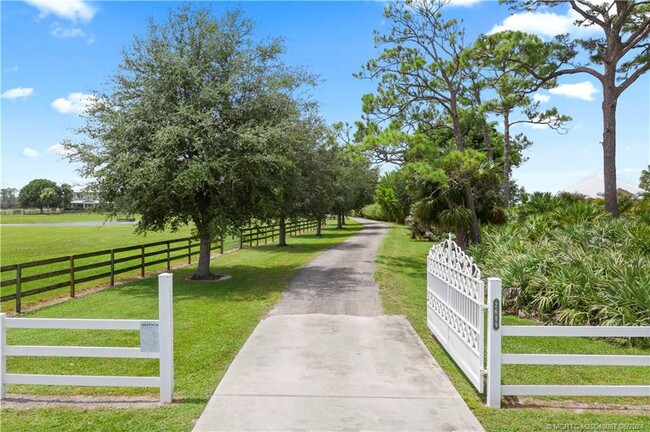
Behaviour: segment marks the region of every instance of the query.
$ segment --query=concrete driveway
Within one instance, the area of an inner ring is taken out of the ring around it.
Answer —
[[[280,303],[256,328],[234,360],[195,426],[194,431],[478,431],[483,429],[405,318],[384,315],[374,277],[376,252],[387,230],[386,226],[372,221],[363,221],[364,229],[349,240],[322,254],[308,265],[294,278]]]

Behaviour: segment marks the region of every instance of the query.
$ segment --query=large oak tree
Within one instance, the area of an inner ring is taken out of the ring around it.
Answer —
[[[137,231],[172,229],[190,222],[194,224],[200,239],[199,261],[195,279],[210,279],[210,246],[213,239],[238,229],[254,217],[261,206],[272,201],[277,178],[282,178],[291,167],[287,157],[277,145],[279,136],[295,119],[303,104],[295,94],[313,81],[309,75],[287,66],[282,62],[283,46],[278,39],[259,39],[254,35],[255,25],[238,10],[229,11],[215,19],[209,9],[184,6],[169,13],[168,21],[162,23],[150,22],[146,35],[137,38],[122,52],[122,62],[110,80],[107,90],[94,92],[95,105],[87,112],[87,123],[78,131],[87,138],[82,142],[66,144],[72,152],[71,159],[83,162],[82,174],[94,180],[93,187],[115,213],[142,214]]]

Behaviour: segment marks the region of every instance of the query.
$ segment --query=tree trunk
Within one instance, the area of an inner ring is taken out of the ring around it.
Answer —
[[[603,148],[604,180],[605,208],[613,217],[618,218],[617,193],[616,150],[616,117],[617,99],[615,83],[615,69],[609,71],[610,66],[606,65],[606,81],[603,86],[603,100],[602,104],[603,116],[603,140],[602,144]]]
[[[503,193],[504,207],[509,207],[510,199],[510,155],[511,151],[510,146],[510,133],[509,114],[507,111],[504,115],[504,144],[503,167],[504,182],[503,189]]]
[[[342,225],[346,225],[345,218],[345,213],[343,212],[341,212],[341,215]]]
[[[465,188],[465,195],[466,207],[471,211],[471,215],[470,237],[472,242],[477,244],[481,242],[480,226],[478,221],[475,203],[474,196],[470,186],[468,184]]]
[[[318,218],[317,223],[317,230],[316,235],[317,237],[321,237],[322,235],[321,231],[322,223],[322,219],[320,218]]]
[[[286,239],[286,224],[285,217],[283,214],[280,218],[279,223],[279,235],[278,246],[283,247],[287,246]]]
[[[337,212],[337,229],[342,229],[342,223],[341,212]]]
[[[464,190],[465,198],[465,205],[471,213],[471,222],[470,233],[472,242],[476,243],[480,243],[480,226],[478,220],[473,192],[470,185],[466,185]],[[461,151],[465,151],[464,141],[456,104],[455,98],[452,98],[451,103],[451,114],[453,125],[454,138],[455,138],[457,149]]]
[[[467,246],[467,232],[465,228],[456,228],[455,232],[456,238],[456,243],[460,248],[464,250]]]
[[[489,135],[487,127],[487,123],[484,117],[481,119],[482,132],[485,143],[487,151],[488,159],[489,161],[493,161],[494,159],[493,151],[492,146],[491,139]]]
[[[204,279],[212,279],[214,275],[210,271],[210,252],[212,238],[212,234],[209,229],[202,228],[199,233],[200,239],[199,261],[198,263],[196,272],[192,278],[197,280]]]

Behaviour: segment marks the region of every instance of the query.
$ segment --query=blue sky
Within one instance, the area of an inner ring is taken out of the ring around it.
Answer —
[[[120,62],[120,49],[145,32],[147,16],[162,21],[177,2],[89,2],[81,0],[29,0],[1,2],[1,111],[2,169],[0,176],[1,187],[21,187],[34,178],[48,178],[59,183],[81,184],[85,181],[75,173],[75,167],[62,158],[58,144],[65,138],[75,138],[72,129],[82,124],[79,116],[88,100],[86,95],[96,88],[101,88]],[[301,65],[320,76],[323,81],[313,95],[321,103],[321,112],[329,123],[340,121],[354,122],[361,116],[361,96],[374,90],[374,83],[352,77],[368,59],[376,56],[372,32],[387,29],[382,12],[385,2],[249,2],[237,3],[258,25],[258,36],[283,36],[287,49],[286,62]],[[563,77],[558,88],[540,92],[543,107],[557,106],[560,112],[574,117],[567,135],[559,135],[553,131],[518,126],[535,144],[526,152],[530,160],[513,175],[528,190],[556,191],[602,171],[600,84],[586,74]],[[641,171],[650,163],[650,79],[647,73],[620,98],[618,106],[618,152],[617,163],[619,180],[636,185]],[[447,7],[447,14],[464,20],[470,41],[480,34],[503,28],[526,30],[547,38],[558,32],[574,31],[571,14],[562,6],[538,15],[511,14],[509,10],[495,1],[453,0],[456,4]],[[234,3],[210,2],[216,14]]]

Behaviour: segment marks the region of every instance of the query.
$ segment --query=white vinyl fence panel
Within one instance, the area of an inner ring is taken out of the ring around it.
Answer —
[[[159,320],[78,319],[8,318],[4,314],[0,314],[0,399],[5,399],[6,384],[18,384],[88,386],[153,387],[160,387],[160,402],[171,402],[173,398],[174,377],[173,372],[173,284],[172,273],[159,274]],[[124,358],[150,358],[159,359],[159,376],[143,377],[121,376],[50,375],[30,374],[14,374],[6,372],[6,360],[7,356],[72,357]],[[6,332],[7,328],[26,329],[40,328],[45,329],[137,330],[141,335],[141,346],[137,348],[111,347],[43,346],[6,345]]]
[[[523,326],[501,325],[501,280],[497,278],[488,278],[488,322],[490,327],[488,334],[488,366],[487,405],[499,409],[502,396],[633,396],[650,397],[650,385],[501,385],[501,365],[506,364],[549,365],[577,365],[584,366],[603,365],[625,367],[650,367],[650,355],[601,355],[569,354],[529,354],[523,353],[513,354],[501,353],[501,336],[516,337],[650,337],[650,326]]]

